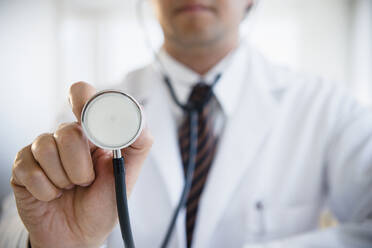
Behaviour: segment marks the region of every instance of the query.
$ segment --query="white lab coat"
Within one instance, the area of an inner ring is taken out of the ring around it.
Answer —
[[[193,247],[202,248],[237,247],[255,248],[292,247],[372,247],[372,214],[372,112],[360,106],[339,87],[317,79],[302,77],[268,62],[250,48],[245,73],[234,72],[234,66],[224,74],[219,84],[229,83],[223,80],[244,80],[244,85],[237,99],[234,114],[228,119],[219,145],[219,149],[210,173],[200,202],[193,243]],[[133,95],[143,103],[148,125],[156,140],[129,200],[132,226],[137,248],[159,247],[179,198],[184,181],[176,134],[176,127],[171,108],[173,103],[165,86],[153,66],[148,66],[130,74],[121,87]],[[338,227],[317,231],[319,215],[326,204],[341,223]],[[184,211],[180,216],[169,247],[185,248]],[[122,247],[120,231],[117,226],[107,240],[107,247]]]
[[[372,111],[360,106],[339,87],[316,79],[305,78],[269,63],[252,49],[248,49],[246,72],[242,74],[232,67],[224,75],[218,84],[227,84],[226,80],[244,80],[244,85],[237,102],[237,107],[232,117],[228,119],[218,152],[203,193],[196,223],[193,247],[209,248],[226,247],[319,247],[372,247],[372,220],[366,220],[372,217]],[[155,137],[155,142],[130,199],[131,219],[137,247],[158,247],[165,233],[173,211],[179,199],[184,180],[177,142],[176,128],[171,109],[173,103],[163,82],[152,66],[134,72],[128,77],[123,87],[143,102],[149,127]],[[320,212],[326,204],[341,222],[339,227],[327,230],[317,230]],[[170,247],[185,247],[184,213],[181,213]],[[118,227],[108,239],[109,247],[122,243]]]

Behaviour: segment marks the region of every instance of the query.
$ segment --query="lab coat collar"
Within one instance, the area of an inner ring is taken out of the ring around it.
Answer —
[[[195,72],[182,64],[173,58],[166,52],[164,48],[160,49],[158,56],[166,72],[165,72],[170,78],[177,96],[181,102],[185,103],[190,92],[195,83],[202,81],[211,84],[215,79],[218,74],[222,75],[221,79],[215,86],[214,90],[217,100],[220,104],[224,113],[228,118],[232,115],[236,107],[237,102],[236,100],[242,86],[245,64],[247,53],[246,43],[244,40],[240,42],[238,47],[232,51],[221,61],[203,76]]]
[[[217,83],[215,87],[214,92],[217,98],[220,103],[223,110],[227,117],[230,118],[233,116],[238,104],[238,99],[244,84],[246,79],[246,64],[248,60],[249,52],[248,54],[246,43],[241,41],[239,47],[230,55],[231,57],[226,66],[219,83]]]

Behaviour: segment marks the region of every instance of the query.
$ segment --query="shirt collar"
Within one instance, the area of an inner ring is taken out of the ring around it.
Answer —
[[[159,59],[165,69],[168,76],[171,80],[171,82],[177,96],[182,103],[185,103],[189,94],[196,83],[202,81],[211,84],[219,73],[223,75],[220,80],[215,86],[214,90],[217,100],[220,104],[224,113],[228,116],[232,115],[236,106],[239,93],[240,93],[245,74],[244,66],[247,65],[245,46],[244,42],[240,41],[239,46],[231,52],[203,76],[192,70],[176,60],[172,57],[162,48],[160,50],[158,54]]]

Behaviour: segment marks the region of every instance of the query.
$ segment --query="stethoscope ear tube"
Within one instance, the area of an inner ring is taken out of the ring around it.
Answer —
[[[126,188],[125,173],[124,158],[120,156],[121,157],[116,157],[114,151],[113,165],[115,181],[115,189],[116,195],[117,209],[121,231],[122,237],[126,248],[133,248],[135,247],[132,234],[131,228],[128,208]]]

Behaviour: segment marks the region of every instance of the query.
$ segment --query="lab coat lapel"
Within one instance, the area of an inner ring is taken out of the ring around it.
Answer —
[[[219,145],[218,151],[213,164],[199,205],[198,216],[195,229],[193,247],[208,247],[211,236],[228,204],[229,200],[233,195],[239,183],[243,178],[244,172],[249,166],[262,146],[269,131],[272,125],[276,110],[274,100],[270,92],[266,87],[269,80],[261,69],[260,65],[247,63],[246,66],[247,70],[243,78],[238,80],[245,80],[234,113],[230,116],[226,124],[224,133]],[[237,78],[230,74],[237,73],[233,71],[224,78],[221,79],[221,83],[232,83],[222,81],[223,80],[233,80]],[[241,68],[240,65],[235,68]]]
[[[154,142],[149,156],[155,161],[155,166],[157,166],[166,187],[172,209],[175,207],[180,197],[184,181],[180,155],[178,148],[178,144],[176,128],[176,124],[171,112],[169,95],[164,85],[159,82],[158,87],[154,87],[151,96],[148,100],[146,106],[146,114],[149,128],[154,138]]]

